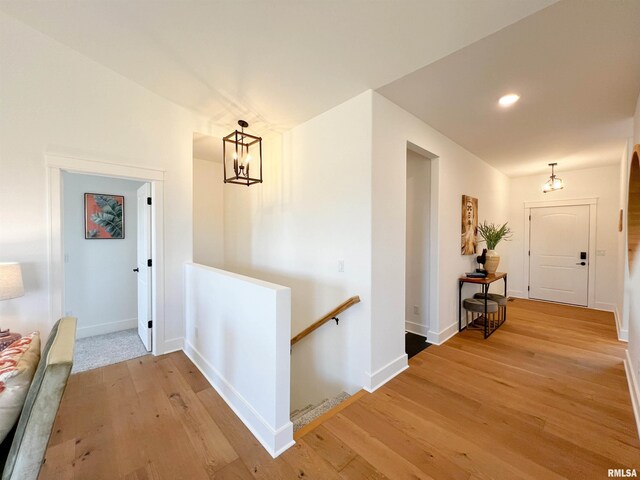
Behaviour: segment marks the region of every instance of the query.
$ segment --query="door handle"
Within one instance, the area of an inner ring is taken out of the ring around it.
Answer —
[[[586,262],[578,262],[580,263],[576,263],[576,265],[580,265],[585,266],[586,264]]]
[[[133,272],[139,272],[139,268],[135,268],[134,267]]]

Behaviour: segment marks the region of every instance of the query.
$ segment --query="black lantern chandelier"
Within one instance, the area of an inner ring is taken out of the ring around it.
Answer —
[[[223,138],[223,154],[224,182],[244,185],[248,186],[258,183],[262,183],[262,138],[244,132],[244,129],[250,125],[245,121],[241,120],[237,122],[241,128],[241,131],[236,130],[230,134]]]

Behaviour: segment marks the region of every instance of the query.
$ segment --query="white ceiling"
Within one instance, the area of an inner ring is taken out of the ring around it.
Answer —
[[[239,117],[249,121],[254,132],[264,136],[269,130],[282,131],[329,109],[369,88],[378,88],[472,43],[550,4],[556,0],[336,0],[314,1],[288,0],[215,0],[141,0],[119,1],[97,0],[0,0],[0,9],[169,100],[204,114],[217,124],[234,129]]]
[[[577,0],[558,3],[377,90],[382,94],[508,175],[516,176],[549,171],[547,163],[558,162],[557,172],[619,162],[623,151],[625,141],[631,134],[631,121],[640,89],[640,1],[587,1]],[[497,106],[499,96],[512,92],[521,94],[520,102],[507,109]]]
[[[514,176],[547,171],[547,162],[559,161],[559,171],[618,162],[640,88],[640,1],[526,0],[336,0],[314,1],[288,0],[171,0],[110,1],[106,0],[0,0],[1,10],[176,103],[206,115],[217,124],[233,130],[239,117],[251,122],[249,130],[263,136],[272,131],[284,131],[372,87],[507,174]],[[523,96],[519,103],[507,110],[498,107],[497,98],[513,90]],[[207,149],[207,141],[195,139]]]
[[[193,158],[203,160],[211,161],[219,163],[222,163],[222,139],[195,132],[193,135]]]

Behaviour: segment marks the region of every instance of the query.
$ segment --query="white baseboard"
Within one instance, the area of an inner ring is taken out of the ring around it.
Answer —
[[[640,438],[640,388],[638,380],[634,370],[630,355],[628,350],[626,350],[626,355],[624,361],[625,369],[629,387],[633,410],[636,421],[636,425],[639,438]]]
[[[628,330],[621,327],[621,317],[617,308],[615,305],[614,310],[614,314],[616,326],[617,330],[618,338],[621,341],[628,342],[629,338]]]
[[[596,302],[592,305],[594,309],[599,310],[611,312],[615,312],[617,307],[613,304],[611,304],[603,302]]]
[[[137,327],[137,317],[132,319],[128,319],[94,325],[83,327],[81,326],[77,328],[76,338],[82,338],[110,333],[135,328]]]
[[[372,374],[365,372],[365,383],[364,390],[371,393],[408,368],[408,357],[406,353],[404,353],[381,368]]]
[[[406,320],[405,323],[405,330],[412,333],[426,337],[428,333],[428,327],[424,325],[418,324],[417,323]]]
[[[293,424],[289,421],[277,429],[271,426],[252,406],[220,373],[214,366],[209,363],[189,341],[184,340],[184,351],[213,387],[272,457],[275,458],[295,444],[293,437]]]
[[[507,292],[507,296],[510,297],[518,298],[522,298],[526,299],[527,297],[528,296],[524,294],[524,292],[517,290],[508,290]]]
[[[183,350],[184,344],[184,337],[179,337],[171,339],[164,341],[164,349],[163,354],[171,353],[177,351]]]
[[[456,323],[447,327],[443,330],[439,332],[429,331],[427,335],[427,341],[432,344],[436,345],[440,345],[444,343],[453,336],[458,333],[458,324]]]
[[[618,338],[621,342],[622,341],[628,342],[628,330],[622,328],[620,324],[621,319],[616,305],[602,302],[596,302],[593,307],[594,309],[603,311],[612,312],[614,315]]]

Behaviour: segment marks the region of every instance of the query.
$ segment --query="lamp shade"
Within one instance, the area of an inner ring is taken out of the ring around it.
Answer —
[[[19,263],[14,262],[10,263],[0,263],[0,300],[6,300],[22,296],[24,295],[24,289],[22,277],[21,267]]]

